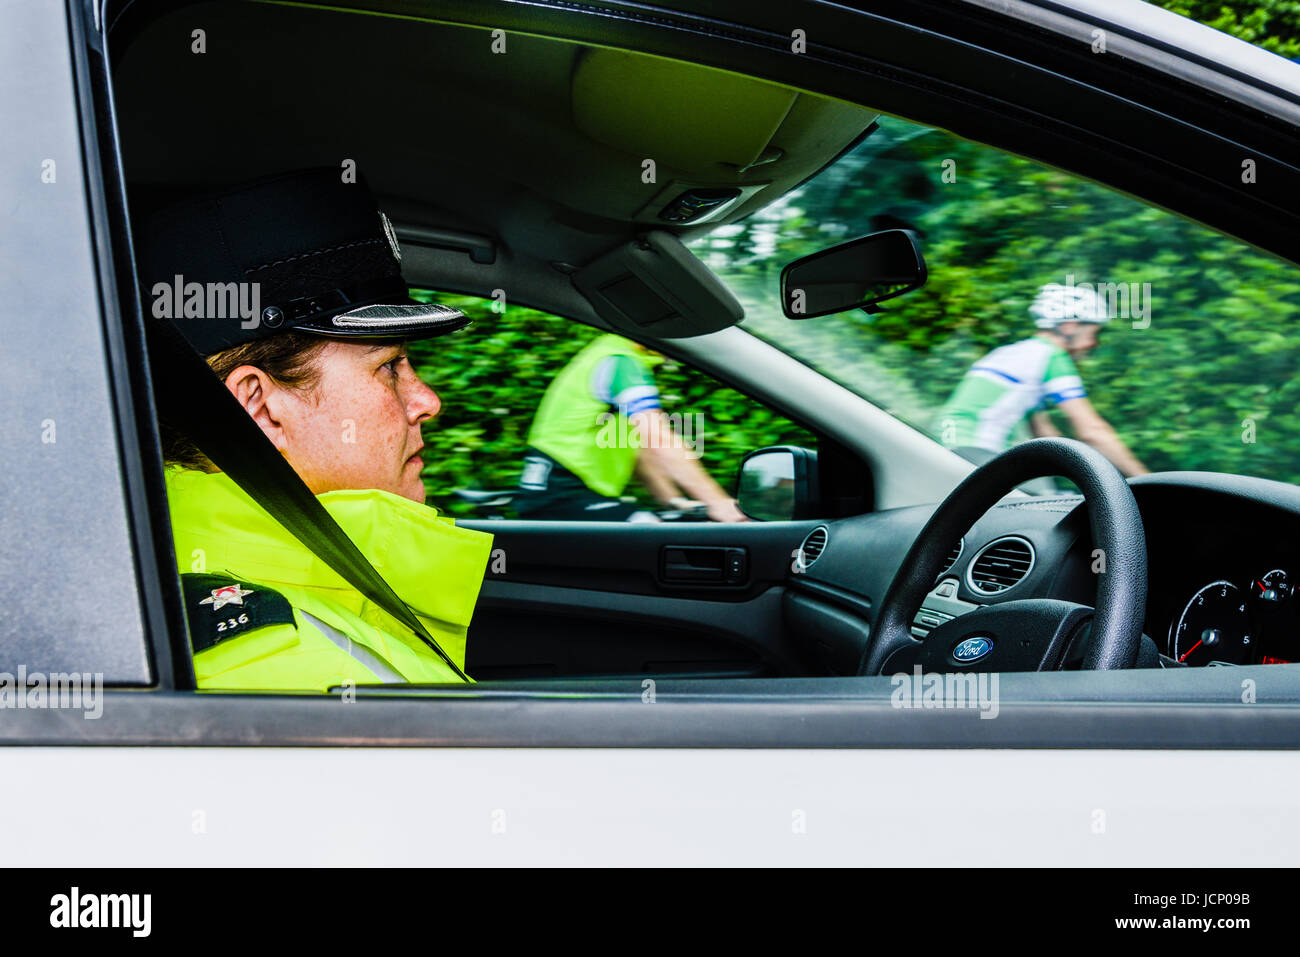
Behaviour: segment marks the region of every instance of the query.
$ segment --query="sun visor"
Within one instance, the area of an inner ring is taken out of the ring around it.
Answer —
[[[617,330],[631,335],[646,334],[659,338],[686,338],[711,333],[739,323],[744,317],[743,307],[727,287],[673,235],[656,229],[601,256],[572,275],[574,285],[590,301],[596,312]]]
[[[572,113],[575,125],[585,135],[637,157],[654,158],[659,165],[683,172],[715,175],[721,170],[745,169],[760,160],[800,94],[791,88],[700,65],[602,48],[584,51],[576,65],[572,83]]]

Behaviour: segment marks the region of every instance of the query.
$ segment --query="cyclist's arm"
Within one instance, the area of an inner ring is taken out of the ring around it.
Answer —
[[[1098,413],[1087,398],[1081,397],[1062,401],[1058,407],[1066,416],[1076,437],[1095,448],[1108,458],[1126,476],[1145,474],[1149,471],[1127,447],[1111,425]]]
[[[633,414],[630,419],[641,439],[641,447],[638,454],[637,472],[654,496],[667,504],[676,496],[671,492],[674,486],[691,498],[704,503],[708,508],[709,517],[716,521],[748,521],[733,500],[688,451],[667,416],[659,408]],[[662,490],[669,490],[668,498],[662,498]]]
[[[1051,421],[1046,412],[1036,412],[1030,416],[1030,427],[1032,432],[1035,437],[1060,437],[1062,434]]]
[[[633,433],[641,436],[642,453],[637,454],[636,475],[652,496],[663,505],[671,507],[682,499],[682,491],[672,479],[670,470],[643,453],[644,447],[654,431],[660,428],[662,414],[658,389],[653,379],[630,355],[614,354],[603,360],[593,376],[593,397],[617,408],[620,414],[626,417]]]
[[[671,506],[682,497],[682,491],[660,467],[642,450],[638,455],[636,466],[636,475],[651,495],[661,504]]]

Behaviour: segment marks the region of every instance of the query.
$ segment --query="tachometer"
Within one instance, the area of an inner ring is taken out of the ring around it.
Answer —
[[[1254,649],[1244,593],[1238,587],[1221,579],[1202,587],[1186,605],[1173,630],[1171,642],[1172,657],[1189,665],[1200,666],[1215,661],[1237,664],[1246,663]]]

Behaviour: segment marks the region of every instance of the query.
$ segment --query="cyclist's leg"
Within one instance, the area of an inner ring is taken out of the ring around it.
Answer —
[[[544,454],[531,450],[526,457],[518,493],[513,504],[520,519],[570,521],[659,522],[659,516],[644,510],[634,503],[628,503],[593,492],[575,475]]]
[[[515,501],[516,512],[521,519],[533,519],[561,521],[659,522],[659,517],[653,513],[642,510],[639,505],[602,497],[583,487],[579,489],[562,490],[552,489],[544,493],[523,491]]]

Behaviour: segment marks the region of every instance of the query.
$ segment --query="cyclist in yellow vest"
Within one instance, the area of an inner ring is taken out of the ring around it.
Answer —
[[[515,506],[521,518],[565,520],[658,521],[655,515],[619,498],[635,473],[658,501],[672,509],[703,504],[711,520],[727,522],[748,521],[732,499],[688,451],[663,410],[652,371],[664,357],[618,335],[605,333],[582,349],[549,385],[530,428],[527,453]]]
[[[394,591],[404,600],[458,669],[464,671],[467,629],[488,561],[492,536],[459,527],[424,504],[421,424],[439,413],[440,399],[415,373],[406,355],[406,341],[444,335],[469,323],[457,309],[412,302],[400,271],[400,250],[392,230],[363,183],[342,183],[335,168],[279,176],[182,202],[150,216],[139,245],[146,304],[158,318],[170,318]],[[462,681],[434,650],[382,608],[367,599],[299,541],[167,422],[167,409],[161,410],[166,486],[199,689],[322,691],[351,684]],[[232,291],[240,309],[212,309],[212,287]]]

